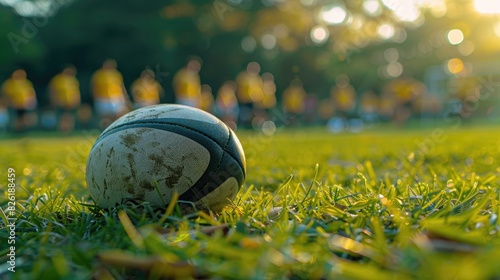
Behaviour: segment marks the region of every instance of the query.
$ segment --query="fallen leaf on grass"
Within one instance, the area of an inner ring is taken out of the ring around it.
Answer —
[[[219,232],[222,232],[222,235],[225,236],[229,233],[229,225],[227,224],[221,224],[223,225],[209,226],[204,226],[200,227],[200,232],[205,234],[209,236],[211,236]]]
[[[338,252],[346,252],[352,255],[354,255],[366,257],[376,261],[380,262],[380,257],[375,250],[375,249],[368,245],[361,243],[350,238],[338,235],[332,235],[329,240],[329,246],[331,250]]]
[[[413,243],[420,248],[429,251],[433,250],[454,253],[471,253],[476,252],[479,246],[467,243],[457,240],[453,240],[434,232],[428,231],[417,235],[412,238]]]
[[[245,249],[256,249],[262,246],[262,242],[256,238],[253,238],[245,237],[240,240],[240,246]]]
[[[210,226],[201,226],[200,225],[199,230],[189,230],[188,233],[190,236],[194,236],[198,233],[202,233],[208,236],[211,236],[215,234],[215,233],[222,232],[222,235],[226,237],[229,232],[229,228],[230,229],[228,224],[220,224],[222,225]],[[155,226],[153,230],[162,235],[165,235],[176,234],[176,231],[172,228],[168,228],[166,229],[159,226]]]
[[[158,256],[140,256],[132,255],[124,251],[116,250],[100,253],[96,258],[103,264],[118,268],[123,268],[135,270],[140,270],[146,272],[151,275],[161,278],[184,279],[190,277],[194,277],[196,274],[195,268],[190,264],[186,262],[168,262]]]

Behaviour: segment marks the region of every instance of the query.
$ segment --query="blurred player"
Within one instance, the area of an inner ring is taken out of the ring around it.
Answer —
[[[13,127],[15,132],[20,132],[25,130],[36,122],[36,117],[33,113],[37,106],[36,94],[32,84],[27,78],[26,72],[22,69],[18,69],[13,72],[11,77],[3,83],[1,90],[5,103],[12,111],[13,109],[15,115]]]
[[[396,124],[400,125],[404,123],[411,117],[412,113],[412,104],[419,96],[427,93],[427,89],[423,83],[415,79],[407,77],[404,77],[392,80],[387,83],[384,88],[385,93],[392,97],[396,104],[393,120]]]
[[[283,110],[287,116],[288,119],[291,125],[295,125],[300,124],[301,117],[304,112],[305,108],[305,99],[307,94],[303,87],[302,83],[299,79],[295,79],[291,81],[289,86],[284,90],[282,100]]]
[[[318,99],[316,95],[311,93],[306,95],[306,97],[304,101],[304,115],[303,120],[305,124],[312,124],[316,122],[317,121],[318,113],[318,107],[319,107],[318,103]]]
[[[201,86],[199,72],[201,68],[201,63],[196,59],[192,59],[188,61],[186,66],[178,71],[174,77],[173,82],[174,91],[177,103],[180,104],[200,108],[201,104]]]
[[[371,91],[367,91],[362,94],[360,102],[359,114],[362,119],[367,123],[374,123],[378,121],[379,100],[377,95]]]
[[[333,117],[334,113],[334,106],[332,102],[331,98],[327,98],[320,101],[319,100],[318,113],[319,117],[322,124],[327,124],[328,121]]]
[[[76,68],[72,66],[67,66],[63,71],[52,78],[49,84],[50,99],[56,110],[56,115],[58,119],[58,129],[62,132],[69,132],[73,130],[75,125],[75,115],[81,103],[81,96],[79,87],[79,83],[76,77]]]
[[[103,64],[102,68],[96,71],[92,76],[91,83],[92,95],[94,99],[95,108],[96,112],[100,119],[100,125],[102,129],[106,127],[119,117],[126,113],[130,107],[130,102],[123,82],[123,78],[121,74],[117,69],[116,61],[112,59],[108,59]]]
[[[257,107],[263,109],[268,113],[271,110],[276,106],[276,85],[274,81],[274,77],[271,73],[267,72],[262,75],[262,98],[256,104]]]
[[[469,118],[476,109],[475,107],[481,95],[480,91],[481,89],[481,85],[480,80],[475,77],[459,77],[452,79],[448,82],[448,87],[451,93],[451,98],[457,101],[460,105],[455,108],[455,113],[464,119]]]
[[[216,113],[222,121],[234,130],[236,131],[239,112],[239,107],[238,102],[235,91],[236,91],[236,84],[232,81],[227,81],[221,86],[219,90],[215,101],[216,107]]]
[[[393,96],[386,92],[383,92],[380,97],[378,111],[378,112],[379,117],[380,115],[381,121],[387,122],[391,121],[394,117],[396,104],[397,104]]]
[[[200,109],[201,109],[207,112],[212,113],[214,112],[214,99],[211,87],[207,84],[203,84],[201,87],[201,92]]]
[[[259,75],[260,71],[260,65],[256,62],[250,62],[247,66],[245,71],[241,72],[236,78],[237,86],[237,95],[240,106],[239,120],[241,124],[246,127],[250,127],[254,116],[254,104],[261,102],[263,95],[263,84],[262,79]]]
[[[333,132],[339,132],[348,127],[350,127],[351,119],[355,118],[356,96],[356,92],[350,83],[348,76],[344,75],[339,75],[336,79],[336,83],[334,87],[332,87],[330,94],[332,102],[335,107],[335,117],[329,121],[329,126]],[[350,128],[355,130],[359,128],[354,127]],[[356,124],[359,122],[355,121],[351,124]]]
[[[142,71],[141,75],[138,79],[134,81],[131,87],[131,94],[133,99],[134,105],[134,109],[140,108],[152,105],[160,104],[160,99],[163,94],[163,90],[161,86],[155,79],[155,75],[153,71],[149,69],[145,69],[147,70]]]
[[[262,96],[261,100],[255,103],[254,113],[256,118],[258,118],[257,123],[258,126],[262,125],[263,122],[270,120],[271,111],[275,108],[276,104],[276,85],[274,81],[274,77],[271,73],[267,72],[262,74]]]

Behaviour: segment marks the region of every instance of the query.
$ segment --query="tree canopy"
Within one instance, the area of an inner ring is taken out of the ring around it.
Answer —
[[[251,61],[259,61],[264,72],[272,72],[276,77],[278,89],[282,89],[294,78],[300,78],[308,91],[325,96],[338,74],[347,74],[358,90],[376,89],[389,79],[409,74],[422,80],[431,65],[446,67],[447,61],[456,58],[463,62],[489,60],[493,57],[500,58],[500,26],[496,15],[486,15],[496,7],[485,0],[464,0],[456,1],[434,0],[419,1],[385,0],[322,1],[318,0],[213,0],[207,1],[71,0],[53,0],[43,7],[39,2],[18,1],[7,1],[10,6],[0,6],[0,35],[4,38],[0,48],[1,76],[4,80],[15,67],[26,67],[29,77],[39,88],[43,88],[51,77],[67,64],[74,64],[78,69],[84,95],[87,89],[90,75],[107,57],[116,59],[126,81],[130,83],[146,68],[154,69],[168,93],[172,76],[193,55],[204,61],[201,73],[202,82],[217,88],[226,80],[232,79]]]

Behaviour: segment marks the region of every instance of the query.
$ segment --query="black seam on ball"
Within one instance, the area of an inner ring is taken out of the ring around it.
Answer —
[[[202,196],[200,197],[194,188],[190,188],[183,193],[179,195],[179,200],[187,200],[189,201],[188,197],[189,195],[187,194],[191,194],[191,196],[196,198],[196,200],[192,202],[197,202],[210,193],[210,192],[204,196]],[[225,152],[224,152],[221,157],[219,161],[217,166],[213,172],[213,174],[216,174],[218,172],[223,161],[224,155],[227,153]],[[208,182],[203,185],[202,188],[202,189],[207,186],[210,182],[209,180]],[[213,178],[214,177],[210,178],[213,179]],[[212,189],[211,193],[213,191]]]
[[[159,122],[147,121],[137,121],[133,122],[130,122],[116,126],[107,131],[103,134],[99,136],[94,145],[104,138],[115,130],[128,126],[140,124],[152,124],[159,125],[157,124],[165,125],[169,125],[176,126],[188,129],[199,133],[205,136],[214,142],[218,144],[216,140],[209,135],[205,133],[200,131],[183,125],[172,123]]]
[[[221,147],[223,151],[222,155],[219,160],[217,166],[213,172],[213,174],[217,174],[223,161],[224,155],[229,153],[227,153],[226,150],[225,150],[228,144],[231,137],[231,135],[229,131],[225,147]],[[188,199],[187,198],[189,193],[191,193],[193,197],[196,197],[196,202],[202,199],[204,196],[200,197],[194,190],[193,188],[190,188],[182,194],[180,194],[179,199],[182,200],[190,200]],[[209,180],[208,182],[203,185],[202,189],[207,186],[210,182]],[[206,136],[210,139],[218,145],[218,143],[210,137]],[[197,130],[191,129],[193,131],[198,132]],[[187,128],[181,125],[178,125],[178,126]],[[202,133],[200,133],[204,135],[206,134]]]
[[[146,122],[138,121],[140,122],[131,122],[124,124],[119,125],[112,128],[105,133],[99,136],[95,142],[91,150],[92,151],[95,146],[101,141],[111,134],[116,130],[120,131],[129,126],[134,126],[139,124],[143,124],[148,125],[148,124],[159,125],[167,125],[181,127],[198,133],[206,137],[215,143],[220,146],[218,142],[214,138],[207,134],[198,130],[182,125],[170,123],[158,122],[154,122],[150,121]],[[230,140],[232,137],[231,133],[226,125],[226,127],[228,130],[228,135],[226,143],[224,147],[221,147],[223,151],[236,161],[242,170],[245,178],[246,176],[243,166],[239,164],[238,160],[230,154],[226,150]],[[156,127],[152,129],[157,129]]]
[[[199,189],[191,188],[189,189],[179,196],[179,200],[190,200],[189,197],[194,197],[197,199],[193,202],[197,202],[216,189],[212,189],[207,193],[201,196],[198,195],[198,191],[202,191],[206,187],[214,180],[214,176],[218,174],[223,162],[226,155],[233,159],[237,164],[241,171],[243,175],[242,181],[246,176],[245,171],[235,158],[230,154],[226,150],[232,137],[231,133],[228,129],[228,136],[225,144],[222,148],[223,152],[219,161],[216,168],[211,171],[211,180],[207,182]],[[216,187],[217,187],[221,184],[217,184]],[[217,145],[219,144],[215,141],[214,141]],[[192,130],[195,131],[197,130]]]

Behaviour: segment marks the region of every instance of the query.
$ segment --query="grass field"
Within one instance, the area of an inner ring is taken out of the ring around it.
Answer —
[[[245,132],[239,135],[247,155],[247,179],[232,206],[225,209],[221,214],[199,213],[182,216],[177,208],[168,209],[163,213],[131,206],[105,212],[95,209],[86,189],[84,172],[87,154],[96,135],[89,133],[68,137],[35,137],[0,141],[0,187],[3,193],[0,202],[3,224],[0,233],[0,277],[16,279],[113,279],[155,278],[312,279],[500,279],[500,219],[500,138],[500,128],[470,128],[456,129],[444,127],[440,129],[367,131],[360,134],[330,135],[318,129],[278,131],[274,136]],[[7,242],[10,233],[5,226],[8,215],[8,167],[14,168],[16,176],[16,273],[8,272],[10,246]]]

